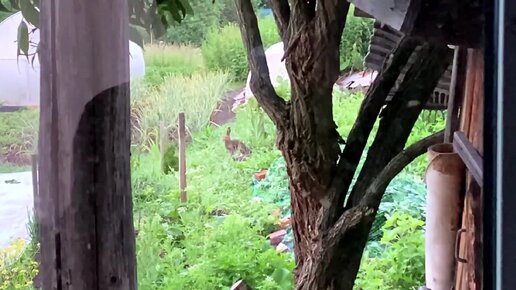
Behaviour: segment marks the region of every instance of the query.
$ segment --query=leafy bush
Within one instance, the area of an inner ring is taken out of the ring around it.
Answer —
[[[176,75],[190,76],[195,73],[202,71],[204,67],[200,49],[190,46],[160,45],[146,45],[144,54],[146,66],[145,83],[148,87],[156,88],[161,85],[166,77]]]
[[[187,129],[191,132],[196,132],[209,123],[209,119],[211,114],[228,89],[229,81],[228,75],[223,73],[213,73],[196,73],[190,76],[171,76],[167,77],[165,82],[159,89],[155,89],[148,92],[144,90],[145,95],[141,96],[133,95],[133,120],[135,132],[133,132],[135,143],[147,148],[151,143],[156,141],[158,136],[160,121],[164,121],[167,131],[176,127],[179,112],[184,112],[185,114]]]
[[[382,237],[382,228],[389,217],[396,213],[400,213],[409,215],[414,218],[425,221],[426,190],[425,185],[421,180],[414,177],[413,175],[403,172],[394,178],[388,186],[384,195],[370,233],[369,240],[371,241],[370,248],[370,254],[379,253],[383,251],[383,248],[377,243]]]
[[[193,15],[188,15],[180,24],[176,23],[173,27],[169,27],[165,36],[161,39],[169,43],[182,45],[187,44],[197,46],[201,45],[210,29],[220,27],[229,24],[229,23],[238,24],[238,18],[236,6],[233,0],[221,0],[213,1],[191,0],[190,3],[193,9],[194,13]],[[252,4],[256,9],[263,5],[261,0],[252,0]]]
[[[166,30],[168,31],[163,38],[164,41],[174,44],[190,44],[198,47],[204,39],[206,34],[211,27],[217,27],[220,21],[222,11],[228,3],[228,0],[216,1],[190,0],[189,2],[194,12],[194,15],[189,15],[180,23],[175,23],[175,25]]]
[[[221,28],[217,28],[213,29],[207,34],[206,39],[202,46],[202,53],[206,64],[209,69],[217,69],[229,71],[236,81],[245,81],[248,73],[248,66],[245,52],[238,25],[231,23]],[[353,11],[350,10],[340,46],[340,61],[342,70],[353,68],[354,69],[363,69],[363,59],[367,52],[372,31],[373,25],[372,20],[353,16]],[[281,41],[277,29],[276,25],[272,17],[264,17],[259,20],[259,26],[261,35],[265,48],[273,44]]]
[[[23,289],[33,289],[32,284],[32,280],[38,272],[38,264],[29,255],[25,254],[26,242],[23,240],[17,240],[6,248],[0,250],[0,290]]]
[[[4,248],[0,249],[0,290],[12,290],[16,289],[33,290],[32,282],[38,272],[38,265],[35,259],[36,254],[39,250],[39,245],[36,238],[37,236],[37,228],[32,216],[29,219],[28,229],[31,240],[29,243],[22,239],[17,239],[8,246]]]
[[[388,218],[383,228],[383,235],[380,244],[385,248],[381,256],[371,258],[366,251],[363,257],[359,273],[355,285],[355,289],[368,290],[396,290],[415,289],[424,284],[424,263],[425,259],[424,244],[424,222],[406,214],[395,213]]]
[[[342,37],[340,47],[340,65],[342,70],[350,69],[351,68],[355,70],[362,70],[364,67],[363,62],[368,50],[370,39],[373,33],[373,20],[367,18],[357,17],[353,15],[354,9],[350,9],[348,13],[346,24]]]
[[[202,54],[207,68],[214,70],[221,70],[229,72],[235,81],[245,82],[248,74],[248,66],[246,53],[243,44],[239,26],[235,24],[229,24],[221,28],[213,28],[207,35],[206,40],[202,46]],[[270,16],[259,20],[259,26],[262,38],[265,48],[280,41],[275,22]]]

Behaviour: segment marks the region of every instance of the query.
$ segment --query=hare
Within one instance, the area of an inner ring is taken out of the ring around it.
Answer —
[[[226,148],[231,156],[232,156],[234,160],[241,161],[242,161],[248,158],[251,153],[251,151],[244,143],[239,140],[234,139],[233,141],[231,138],[231,129],[232,128],[228,127],[226,133],[226,134],[223,138],[224,143]]]

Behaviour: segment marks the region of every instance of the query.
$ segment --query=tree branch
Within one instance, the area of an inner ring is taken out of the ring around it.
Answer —
[[[416,59],[407,72],[398,90],[391,101],[384,110],[385,114],[381,121],[377,134],[369,151],[366,160],[354,186],[346,205],[346,210],[358,204],[363,197],[367,188],[381,171],[398,153],[402,151],[416,121],[426,102],[446,69],[451,61],[452,51],[447,47],[443,45],[434,45],[426,42],[421,48]]]
[[[380,73],[369,90],[362,104],[357,118],[348,136],[347,144],[340,156],[338,165],[330,188],[328,197],[331,202],[331,206],[325,211],[321,226],[326,229],[330,228],[343,212],[344,208],[344,202],[352,180],[372,129],[377,119],[379,113],[389,93],[409,59],[417,45],[417,41],[410,38],[403,38],[393,52],[392,62],[385,65],[386,69]]]
[[[362,205],[373,206],[375,204],[379,204],[387,187],[393,178],[397,175],[407,166],[418,157],[426,152],[430,146],[443,142],[444,138],[444,130],[442,130],[418,141],[411,145],[394,157],[369,186],[361,202]]]
[[[277,93],[271,83],[269,71],[266,60],[264,49],[259,31],[257,19],[250,0],[235,0],[235,2],[240,21],[240,27],[243,41],[246,49],[248,61],[251,73],[250,87],[258,102],[273,121],[277,127],[282,127],[287,117],[287,104]]]
[[[270,0],[270,5],[272,9],[275,19],[276,23],[278,27],[281,38],[284,44],[287,44],[289,39],[288,33],[290,18],[290,6],[288,0]]]
[[[328,30],[334,37],[340,41],[347,17],[350,4],[348,1],[334,0],[317,0],[317,12],[318,26],[328,29]]]

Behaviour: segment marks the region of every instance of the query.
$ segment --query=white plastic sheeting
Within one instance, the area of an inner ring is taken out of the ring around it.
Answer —
[[[34,27],[27,23],[23,18],[21,11],[9,17],[0,23],[0,105],[9,106],[39,106],[40,70],[39,62],[37,57],[33,58],[35,62],[31,63],[32,57],[28,59],[24,56],[17,57],[17,49],[18,45],[17,41],[18,27],[22,20],[26,22],[29,27],[29,38],[31,43],[30,47],[29,54],[34,54],[39,40],[39,30],[32,31]],[[130,58],[130,73],[131,77],[142,77],[145,73],[145,66],[142,48],[133,42],[129,42]]]

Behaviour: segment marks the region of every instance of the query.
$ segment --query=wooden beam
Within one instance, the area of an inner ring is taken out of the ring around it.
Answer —
[[[40,272],[42,280],[42,289],[107,290],[133,290],[137,288],[136,277],[135,237],[132,211],[132,199],[130,177],[130,131],[128,2],[124,0],[50,0],[41,2],[41,38],[39,53],[41,73],[41,83],[39,159],[40,228]]]
[[[444,142],[449,143],[453,142],[453,133],[460,129],[460,116],[461,108],[464,95],[464,89],[466,76],[467,56],[467,50],[460,47],[455,47],[453,65],[449,91],[449,96],[447,112],[445,133]]]
[[[454,133],[453,146],[455,150],[459,155],[465,164],[468,170],[474,178],[477,183],[481,186],[483,186],[483,161],[482,157],[469,141],[463,132],[458,131]]]

